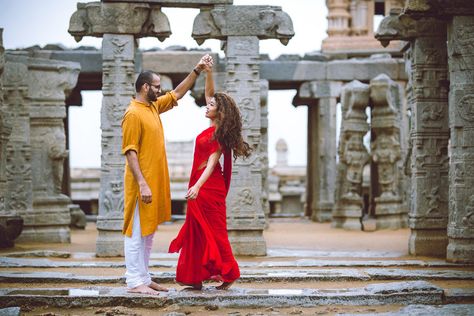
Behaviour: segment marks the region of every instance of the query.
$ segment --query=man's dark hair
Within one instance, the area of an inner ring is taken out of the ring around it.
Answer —
[[[153,79],[153,75],[158,75],[159,77],[159,74],[153,71],[148,70],[140,73],[135,83],[135,88],[137,93],[140,91],[142,86],[146,83],[151,84],[151,83]]]

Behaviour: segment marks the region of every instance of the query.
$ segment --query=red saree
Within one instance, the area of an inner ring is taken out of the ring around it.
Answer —
[[[230,150],[224,152],[224,172],[218,162],[209,178],[200,188],[198,196],[195,200],[188,200],[186,217],[185,222],[177,236],[170,244],[169,252],[180,252],[176,274],[176,281],[182,284],[191,285],[198,284],[205,280],[211,279],[226,282],[232,282],[240,277],[239,267],[233,255],[228,238],[226,219],[226,206],[225,201],[230,182],[232,158]],[[196,183],[203,172],[205,168],[197,169],[207,161],[210,155],[220,148],[219,142],[213,139],[215,127],[210,127],[197,136],[194,154],[194,158],[189,185],[189,188]]]

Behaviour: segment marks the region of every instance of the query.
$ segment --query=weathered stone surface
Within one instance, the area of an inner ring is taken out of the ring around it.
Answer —
[[[71,219],[70,227],[82,229],[85,229],[87,223],[86,220],[86,216],[85,214],[77,204],[70,204],[69,207]]]
[[[335,203],[332,213],[333,218],[332,227],[360,230],[361,228],[360,218],[362,217],[362,171],[364,167],[369,161],[369,155],[363,143],[363,137],[369,129],[365,109],[369,103],[369,86],[358,81],[353,81],[343,87],[341,99],[342,107],[342,117],[340,139],[338,148],[339,160],[337,171],[335,199]]]
[[[102,0],[102,2],[110,2],[115,3],[119,2],[138,3],[145,3],[156,4],[160,5],[164,7],[172,7],[193,8],[199,8],[203,6],[208,6],[223,5],[227,4],[229,5],[233,3],[233,0]]]
[[[194,22],[192,36],[200,46],[206,39],[213,38],[224,40],[229,36],[255,36],[261,39],[278,38],[285,46],[294,35],[293,25],[291,19],[288,14],[281,10],[281,7],[273,6],[221,6],[211,9],[203,7]]]
[[[472,314],[473,310],[473,304],[444,305],[439,305],[435,306],[423,305],[419,305],[412,305],[406,306],[397,311],[393,312],[382,313],[372,314],[356,314],[363,316],[375,315],[384,316],[402,316],[406,315],[415,316],[421,316],[434,315],[441,316],[464,315],[468,315]],[[341,316],[350,314],[337,314]]]
[[[449,162],[449,211],[447,260],[454,262],[474,263],[474,143],[473,139],[474,123],[474,57],[473,53],[474,41],[472,34],[474,30],[474,16],[454,16],[448,27],[448,35],[450,84],[449,101],[449,123],[451,132],[450,145],[451,158]]]
[[[11,307],[7,308],[4,308],[0,309],[0,316],[20,316],[21,309],[19,308],[21,307]]]
[[[91,2],[87,3],[77,3],[77,10],[71,17],[68,31],[78,42],[85,36],[90,36],[101,37],[105,34],[130,34],[136,37],[143,37],[152,36],[157,37],[160,41],[164,41],[171,33],[168,18],[161,10],[161,6],[153,6],[143,3],[116,3]]]
[[[378,228],[386,228],[397,229],[407,226],[407,211],[403,204],[401,169],[401,144],[404,140],[400,132],[402,103],[403,94],[399,85],[393,81],[385,74],[381,74],[370,81],[370,98],[372,106],[371,117],[371,127],[372,131],[371,148],[371,153],[372,163],[377,171],[376,175],[371,174],[372,181],[371,194],[374,197],[376,226]]]
[[[33,288],[28,290],[12,288],[0,290],[0,306],[37,306],[66,307],[79,306],[83,307],[94,306],[162,307],[174,304],[193,306],[207,306],[214,305],[218,307],[259,307],[310,306],[327,304],[350,305],[413,304],[443,304],[443,290],[427,282],[417,281],[409,282],[396,282],[388,284],[375,284],[362,288],[317,290],[313,289],[239,289],[235,287],[228,291],[221,291],[204,288],[202,292],[188,291],[177,292],[172,290],[151,300],[149,297],[127,293],[125,287],[115,288],[99,287],[83,289],[37,289]]]
[[[336,114],[337,98],[340,94],[341,88],[341,82],[325,81],[310,81],[302,84],[298,92],[298,103],[304,104],[308,104],[308,151],[306,200],[308,209],[308,213],[314,221],[324,222],[330,221],[332,217],[331,213],[334,206],[334,197],[336,173]]]

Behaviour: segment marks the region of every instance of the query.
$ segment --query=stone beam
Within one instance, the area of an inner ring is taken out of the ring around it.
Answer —
[[[294,35],[293,25],[291,19],[288,14],[282,11],[281,7],[273,6],[221,6],[213,9],[203,8],[195,19],[194,23],[192,36],[200,46],[206,39],[211,38],[225,40],[230,36],[255,36],[259,39],[270,39],[274,38],[279,39],[282,44],[286,45]]]
[[[463,16],[470,15],[474,15],[474,6],[472,0],[407,0],[405,6],[404,12],[412,16],[417,17],[438,16],[455,15]]]
[[[157,5],[164,7],[190,8],[200,8],[204,6],[229,5],[233,4],[233,0],[102,0],[102,2],[109,3],[118,3],[122,2],[142,4],[144,3],[148,4]]]
[[[157,37],[161,42],[170,36],[171,32],[167,16],[161,12],[161,7],[157,5],[151,5],[144,3],[116,3],[90,2],[88,3],[77,3],[77,10],[71,17],[68,31],[78,42],[85,36],[103,37],[104,34],[127,34],[132,35],[136,38],[145,37]]]

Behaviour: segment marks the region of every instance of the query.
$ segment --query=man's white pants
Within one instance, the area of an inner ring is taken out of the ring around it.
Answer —
[[[141,285],[150,285],[151,279],[148,269],[150,256],[154,234],[141,237],[141,231],[138,204],[135,209],[133,221],[132,233],[132,237],[124,236],[124,246],[126,269],[125,275],[126,279],[127,287],[131,289]]]

